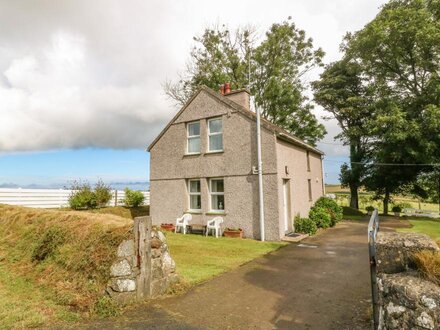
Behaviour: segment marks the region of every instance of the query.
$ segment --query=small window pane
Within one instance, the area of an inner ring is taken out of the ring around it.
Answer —
[[[224,195],[212,195],[211,201],[212,205],[211,206],[212,210],[224,210]]]
[[[200,192],[200,181],[196,180],[198,181],[190,181],[190,192]]]
[[[200,137],[195,137],[193,138],[188,138],[188,152],[191,153],[199,153],[200,151]]]
[[[188,124],[188,136],[196,136],[200,135],[200,123],[196,122],[198,123],[192,123]]]
[[[223,180],[212,180],[211,183],[211,191],[214,192],[224,192],[224,187]]]
[[[209,137],[209,150],[212,151],[219,150],[223,150],[223,145],[222,134],[217,134],[219,135],[213,135]]]
[[[220,118],[218,119],[210,120],[209,123],[209,133],[217,133],[222,132],[222,119]]]
[[[201,209],[201,195],[190,195],[190,209],[195,210],[197,210]]]

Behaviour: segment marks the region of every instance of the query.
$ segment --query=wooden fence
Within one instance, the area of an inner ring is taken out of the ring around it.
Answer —
[[[42,189],[0,188],[0,204],[18,205],[21,206],[39,208],[55,208],[68,207],[68,199],[73,190],[57,189]],[[125,197],[125,192],[121,190],[112,190],[112,198],[108,205],[113,206],[123,205],[123,201]],[[150,199],[150,192],[142,192],[146,198],[145,199],[144,205],[149,205]]]

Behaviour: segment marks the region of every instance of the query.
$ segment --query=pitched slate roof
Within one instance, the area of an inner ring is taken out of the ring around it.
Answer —
[[[147,149],[149,152],[157,142],[165,133],[168,129],[177,119],[185,110],[191,103],[201,92],[205,92],[209,95],[247,117],[253,120],[256,120],[256,113],[253,112],[243,107],[235,102],[231,100],[227,97],[203,85],[187,102],[177,114],[173,118],[148,147]],[[325,155],[322,151],[312,146],[291,134],[285,130],[278,126],[263,118],[261,118],[261,125],[268,130],[276,134],[278,138],[295,145],[299,146],[316,153],[320,155]]]

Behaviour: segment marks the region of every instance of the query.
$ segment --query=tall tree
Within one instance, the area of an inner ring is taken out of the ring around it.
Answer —
[[[346,164],[342,164],[340,179],[342,184],[350,187],[350,206],[359,209],[358,191],[362,183],[362,179],[365,173],[365,167],[361,163],[367,160],[369,136],[367,130],[369,121],[372,115],[371,109],[369,106],[369,99],[370,97],[368,87],[362,79],[362,69],[357,62],[346,57],[341,60],[327,65],[319,80],[312,83],[315,102],[319,104],[332,115],[329,119],[336,119],[342,132],[334,138],[341,141],[350,148],[350,165]]]
[[[178,82],[168,82],[164,85],[165,93],[179,104],[184,104],[193,93],[202,85],[215,89],[224,82],[231,82],[233,88],[248,88],[255,97],[256,106],[259,106],[263,117],[284,128],[293,134],[313,144],[324,136],[325,129],[311,112],[312,106],[306,95],[307,83],[304,76],[313,68],[322,65],[322,59],[324,52],[320,49],[314,49],[311,38],[306,38],[305,32],[297,28],[289,19],[279,24],[273,24],[267,32],[261,42],[257,44],[257,37],[254,29],[248,27],[239,29],[232,34],[225,26],[213,29],[206,29],[202,36],[194,38],[196,44],[192,50],[190,60],[185,71]]]
[[[346,54],[358,62],[369,85],[374,93],[374,101],[371,106],[375,113],[374,121],[370,122],[371,148],[374,152],[370,161],[375,163],[418,164],[438,161],[440,157],[440,40],[439,0],[393,0],[384,6],[376,18],[360,31],[346,38]],[[368,178],[365,182],[367,187],[384,197],[385,213],[391,194],[399,191],[404,186],[414,181],[420,172],[424,171],[424,166],[399,166],[387,167],[370,166],[368,170]]]

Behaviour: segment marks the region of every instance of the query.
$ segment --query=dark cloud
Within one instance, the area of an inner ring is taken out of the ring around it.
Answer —
[[[345,31],[358,29],[374,16],[381,1],[364,0],[355,2],[338,0],[330,3],[324,0],[302,3],[285,0],[275,2],[261,1],[237,1],[227,0],[222,2],[165,0],[161,1],[84,1],[5,1],[0,2],[0,152],[40,150],[89,147],[137,148],[146,146],[176,111],[163,95],[161,84],[165,79],[175,79],[178,71],[183,69],[192,41],[192,36],[201,32],[203,28],[216,22],[223,22],[232,27],[251,23],[264,30],[273,22],[280,21],[291,15],[298,25],[314,38],[316,44],[323,47],[328,54],[326,61],[338,58],[338,45]],[[332,136],[338,131],[336,125],[326,123]],[[323,110],[317,109],[318,116]]]

